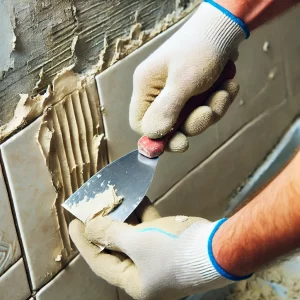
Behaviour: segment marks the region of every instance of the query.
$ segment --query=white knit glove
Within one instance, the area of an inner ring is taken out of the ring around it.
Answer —
[[[112,220],[108,217],[98,217],[88,222],[85,230],[83,224],[77,220],[73,221],[70,226],[70,234],[79,251],[95,273],[110,283],[122,288],[135,299],[152,300],[161,299],[165,300],[178,299],[198,291],[204,291],[218,288],[240,279],[230,275],[220,268],[214,259],[211,248],[213,235],[224,220],[212,223],[204,219],[193,217],[174,217],[158,218],[154,220],[143,222],[150,215],[148,210],[141,218],[143,223],[134,226]],[[101,245],[114,251],[110,253],[106,251],[99,253],[99,248],[91,243]],[[152,205],[146,209],[155,210]],[[151,214],[158,217],[158,213]]]
[[[159,138],[167,134],[175,123],[181,110],[186,102],[193,96],[200,94],[209,89],[218,78],[229,59],[234,60],[238,57],[238,47],[241,41],[248,37],[249,33],[245,24],[225,9],[212,1],[208,0],[201,4],[195,13],[185,25],[135,69],[133,81],[133,92],[131,100],[129,117],[131,128],[140,134],[155,139]],[[184,152],[188,147],[187,136],[193,136],[198,135],[223,116],[238,93],[239,86],[230,79],[222,84],[218,90],[211,95],[204,105],[200,106],[192,112],[181,127],[169,142],[168,146],[170,151],[177,152]]]

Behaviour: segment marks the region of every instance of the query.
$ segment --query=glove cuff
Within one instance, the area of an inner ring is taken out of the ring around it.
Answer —
[[[236,17],[230,12],[215,2],[211,0],[204,0],[195,14],[195,16],[200,22],[201,28],[199,28],[199,34],[203,35],[215,48],[216,52],[221,54],[230,53],[234,49],[236,49],[241,42],[249,37],[250,33],[246,25],[243,21]]]
[[[183,289],[189,287],[189,294],[198,291],[206,291],[222,287],[234,282],[235,281],[243,280],[249,278],[252,274],[249,276],[241,277],[233,276],[221,268],[216,261],[213,255],[212,248],[212,240],[215,233],[218,229],[227,219],[223,219],[213,223],[196,222],[187,229],[180,238],[180,242],[179,249],[177,249],[178,257],[176,258],[177,276],[177,282],[181,285]]]

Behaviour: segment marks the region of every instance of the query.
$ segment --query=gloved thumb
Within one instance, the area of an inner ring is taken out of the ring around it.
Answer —
[[[113,220],[109,217],[98,217],[87,222],[86,227],[85,234],[87,239],[94,244],[103,246],[107,249],[122,252],[126,254],[127,250],[126,247],[130,238],[135,232],[134,227],[128,224]]]

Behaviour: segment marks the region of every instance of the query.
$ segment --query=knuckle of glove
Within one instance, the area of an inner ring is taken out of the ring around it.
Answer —
[[[221,85],[221,89],[227,91],[230,96],[230,102],[232,103],[233,101],[236,97],[239,91],[240,87],[240,85],[234,81],[232,80],[227,80]]]
[[[228,92],[224,90],[220,90],[213,94],[212,96],[207,103],[211,108],[217,120],[218,120],[222,117],[223,117],[229,107],[231,103],[230,96]]]
[[[111,222],[110,223],[108,219],[105,223],[106,218],[98,217],[87,222],[85,230],[85,235],[86,237],[90,242],[102,244],[102,241],[106,240],[106,236],[108,231],[109,231]],[[105,222],[100,222],[103,221]]]
[[[214,115],[212,109],[208,106],[201,106],[197,108],[187,117],[187,118],[183,124],[182,123],[181,129],[184,134],[188,136],[195,136],[200,134],[203,132],[210,126],[214,123]]]
[[[187,151],[189,147],[189,143],[186,136],[182,133],[177,131],[169,141],[167,145],[167,151],[177,153],[181,153]]]

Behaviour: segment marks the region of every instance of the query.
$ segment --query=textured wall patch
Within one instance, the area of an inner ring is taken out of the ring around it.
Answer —
[[[38,136],[38,142],[47,166],[51,175],[53,184],[57,192],[57,197],[55,205],[60,226],[61,235],[66,251],[71,254],[72,248],[68,233],[68,224],[70,221],[70,215],[60,205],[69,197],[86,181],[107,163],[106,147],[104,136],[103,126],[100,114],[100,107],[95,82],[79,76],[69,69],[56,79],[53,90],[52,96],[45,101],[46,109],[43,114],[42,121]]]

